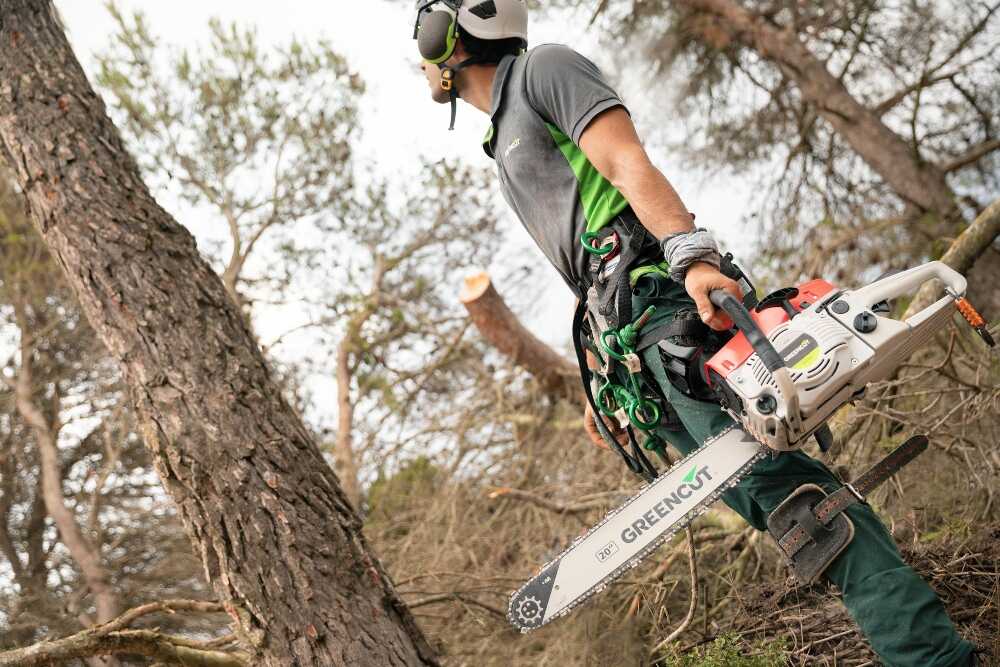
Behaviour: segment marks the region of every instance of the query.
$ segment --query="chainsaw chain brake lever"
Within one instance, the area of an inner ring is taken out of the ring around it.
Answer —
[[[712,303],[726,312],[739,330],[743,333],[776,383],[786,406],[786,418],[794,431],[801,430],[801,418],[797,393],[784,360],[741,302],[724,290],[717,289],[710,292],[709,297]]]

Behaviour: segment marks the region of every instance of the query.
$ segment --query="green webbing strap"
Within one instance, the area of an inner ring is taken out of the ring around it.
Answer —
[[[630,284],[634,287],[640,277],[651,274],[656,274],[668,279],[670,278],[669,269],[669,265],[666,261],[656,264],[652,264],[640,266],[632,270],[629,275]]]

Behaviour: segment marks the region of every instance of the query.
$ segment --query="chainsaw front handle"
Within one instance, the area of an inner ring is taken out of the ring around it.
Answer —
[[[712,303],[727,313],[733,321],[736,326],[746,337],[768,371],[772,373],[785,366],[784,361],[742,303],[722,288],[710,291],[709,297]]]

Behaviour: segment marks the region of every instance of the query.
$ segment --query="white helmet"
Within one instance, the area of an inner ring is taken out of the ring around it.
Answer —
[[[461,3],[458,15],[458,22],[461,27],[475,37],[487,40],[496,40],[518,38],[527,44],[528,13],[524,0],[467,0]]]

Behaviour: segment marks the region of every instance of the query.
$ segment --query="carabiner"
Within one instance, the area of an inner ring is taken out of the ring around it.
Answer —
[[[613,338],[620,345],[621,343],[618,330],[610,329],[601,333],[600,338],[601,347],[608,356],[618,361],[625,361],[625,356],[630,352],[623,345],[621,353],[617,352],[612,344],[606,339]]]
[[[599,256],[604,256],[611,252],[614,248],[613,244],[598,246],[591,245],[590,242],[599,238],[599,232],[590,232],[588,231],[581,235],[580,240],[581,244],[588,253]]]
[[[636,398],[628,407],[626,411],[630,421],[637,429],[644,431],[649,431],[654,429],[660,423],[661,414],[658,406],[651,400],[643,398]],[[651,416],[650,421],[643,421],[639,415],[648,412]]]

